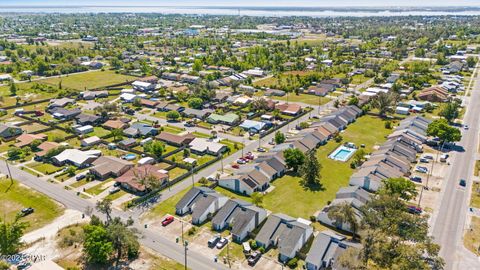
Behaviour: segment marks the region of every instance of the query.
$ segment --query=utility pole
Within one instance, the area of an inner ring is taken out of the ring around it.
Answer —
[[[185,256],[184,261],[185,259],[185,268],[183,269],[187,270],[188,269],[187,264],[187,257],[188,245],[188,241],[184,241],[183,243],[184,247],[184,252]]]
[[[220,158],[221,163],[221,167],[222,175],[224,173],[223,158],[223,154],[222,152]]]
[[[8,162],[9,161],[5,160],[6,167],[8,172],[11,184],[12,186],[13,184],[13,180],[9,166]]]
[[[194,181],[194,169],[193,164],[191,168],[192,183],[192,187],[193,187],[195,182]]]

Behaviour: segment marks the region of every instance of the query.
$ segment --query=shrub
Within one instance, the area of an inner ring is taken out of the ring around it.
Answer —
[[[262,253],[263,255],[265,253],[265,249],[262,245],[259,249],[258,247],[258,251]]]
[[[189,229],[187,233],[188,233],[189,236],[194,235],[196,231],[196,227],[193,227]]]
[[[310,221],[315,222],[316,222],[316,217],[312,215],[311,217],[310,215]]]
[[[392,129],[392,125],[391,121],[386,121],[385,124],[385,128],[388,129]]]
[[[287,262],[287,266],[292,269],[295,269],[297,267],[298,263],[298,259],[297,258],[293,258],[291,259]]]

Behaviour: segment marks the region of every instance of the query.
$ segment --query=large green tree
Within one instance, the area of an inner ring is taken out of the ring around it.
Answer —
[[[356,214],[352,206],[347,202],[343,202],[345,203],[336,204],[329,207],[328,213],[328,217],[338,226],[345,224],[347,224],[352,232],[354,238],[356,237],[360,224]]]
[[[106,229],[101,225],[85,225],[84,228],[84,236],[85,236],[83,245],[86,258],[88,262],[101,264],[105,264],[108,262],[113,251],[113,245],[109,238],[109,235]]]
[[[321,177],[320,172],[322,167],[318,160],[316,156],[316,152],[314,151],[310,151],[305,157],[305,159],[303,163],[300,168],[300,173],[302,176],[303,180],[303,184],[306,186],[316,186],[320,184],[320,181]]]
[[[442,143],[445,142],[456,142],[461,140],[461,133],[459,129],[454,127],[450,126],[446,119],[439,119],[435,120],[429,124],[427,130],[427,134],[430,136],[438,137]]]
[[[8,255],[15,254],[21,246],[22,244],[21,238],[24,234],[24,230],[28,227],[28,223],[21,221],[21,216],[17,215],[13,221],[14,222],[8,222],[0,218],[0,254],[4,255]]]
[[[304,163],[305,159],[305,155],[299,149],[295,148],[290,148],[285,150],[283,154],[287,167],[291,169],[295,172],[297,172],[299,167]]]

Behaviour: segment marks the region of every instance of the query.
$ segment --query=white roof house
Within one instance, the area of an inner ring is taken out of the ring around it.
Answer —
[[[138,160],[138,164],[140,165],[151,164],[155,163],[155,160],[151,157],[143,157],[145,158],[140,158],[142,159]]]
[[[189,145],[191,150],[196,152],[204,154],[202,153],[218,154],[222,152],[226,149],[225,145],[202,138],[196,138],[192,141],[191,141]]]
[[[100,142],[102,140],[97,136],[94,136],[86,138],[82,140],[81,141],[81,146],[89,146],[94,145]]]
[[[126,102],[133,102],[134,99],[137,98],[137,95],[130,93],[123,93],[120,95],[120,99]]]
[[[93,150],[83,151],[76,149],[67,149],[65,150],[59,154],[53,157],[53,161],[58,164],[61,164],[70,163],[78,167],[82,167],[92,162],[101,155],[102,152],[99,150]]]

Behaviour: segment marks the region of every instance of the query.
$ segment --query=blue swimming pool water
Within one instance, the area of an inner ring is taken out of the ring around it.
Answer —
[[[132,160],[136,158],[136,155],[134,154],[126,154],[124,157],[125,160]]]
[[[342,149],[336,153],[334,157],[335,159],[339,159],[343,160],[346,159],[351,152],[351,151],[343,149]]]
[[[339,146],[334,152],[329,155],[329,158],[336,160],[345,162],[346,161],[351,157],[356,150],[355,148],[351,148],[344,146]]]

